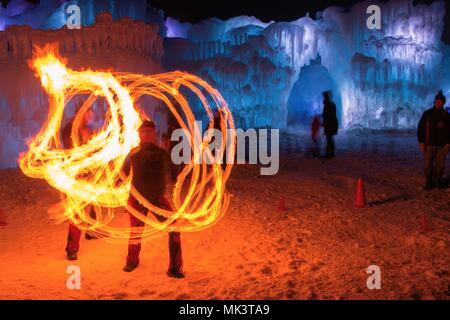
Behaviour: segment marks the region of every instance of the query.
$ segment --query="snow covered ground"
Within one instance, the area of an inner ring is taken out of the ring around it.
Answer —
[[[66,260],[64,251],[67,226],[54,224],[47,213],[48,208],[59,201],[58,193],[44,182],[25,177],[17,170],[0,170],[1,207],[5,210],[8,225],[0,228],[0,299],[450,299],[450,216],[450,190],[422,192],[422,161],[414,137],[410,135],[368,134],[342,134],[337,138],[338,157],[333,160],[312,159],[304,154],[306,137],[282,134],[284,153],[279,174],[271,177],[260,177],[258,166],[236,166],[229,184],[232,199],[229,211],[215,227],[201,232],[182,235],[186,278],[181,280],[169,279],[165,274],[168,262],[167,237],[144,243],[139,269],[130,274],[122,272],[126,254],[126,244],[112,244],[104,240],[82,241],[79,259],[75,264],[81,267],[81,290],[68,290],[66,286],[66,268],[73,263]],[[356,180],[364,177],[367,197],[372,206],[366,209],[355,209],[353,205]],[[367,267],[374,264],[381,268],[381,290],[369,291],[366,286]],[[422,213],[427,213],[433,231],[420,235]],[[286,211],[280,213],[277,208],[281,196],[286,196]]]

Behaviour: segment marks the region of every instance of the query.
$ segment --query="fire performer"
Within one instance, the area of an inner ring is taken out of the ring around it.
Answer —
[[[80,243],[81,231],[76,224],[70,222],[69,226],[66,249],[67,259],[71,261],[78,259],[79,243]],[[79,134],[81,143],[84,143],[92,136],[93,132],[91,128],[89,128],[88,123],[92,120],[93,116],[93,112],[90,110],[84,114],[82,121],[80,125],[80,129]],[[65,126],[62,131],[62,141],[65,149],[69,149],[73,148],[73,143],[71,135],[74,119],[73,117]],[[94,235],[89,232],[85,232],[85,239],[89,240],[96,239]],[[91,205],[90,210],[90,217],[94,219],[96,218],[96,214],[94,209]]]
[[[168,173],[170,159],[168,153],[157,145],[156,125],[151,121],[145,120],[139,129],[140,142],[140,146],[131,152],[124,166],[124,171],[127,175],[132,168],[132,184],[137,191],[151,203],[154,205],[167,210],[172,210],[171,203],[164,197],[166,186],[166,177]],[[170,263],[167,273],[168,277],[183,278],[182,254],[180,232],[169,232],[169,243]],[[139,232],[137,239],[130,239],[128,247],[128,254],[124,271],[131,272],[139,266],[139,256],[141,248]],[[147,216],[149,210],[137,201],[131,194],[127,204]],[[144,227],[144,223],[129,212],[130,223],[131,227]],[[163,222],[168,218],[156,214],[152,212],[158,221]],[[132,231],[134,236],[139,231]]]

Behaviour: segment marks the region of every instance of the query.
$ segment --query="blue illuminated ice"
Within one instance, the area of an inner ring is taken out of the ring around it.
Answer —
[[[320,111],[319,91],[325,89],[335,91],[335,98],[340,114],[341,128],[363,127],[375,129],[392,128],[412,128],[416,126],[421,111],[429,107],[437,90],[441,87],[449,91],[450,73],[441,64],[449,59],[443,60],[447,51],[441,40],[444,24],[445,2],[438,1],[430,5],[414,5],[412,0],[399,0],[380,4],[382,15],[382,30],[369,30],[366,25],[367,17],[366,8],[373,3],[367,1],[356,4],[349,12],[337,7],[331,7],[318,14],[315,21],[308,16],[289,22],[265,23],[251,17],[238,17],[225,21],[217,19],[208,19],[193,26],[188,33],[190,55],[180,54],[175,40],[166,42],[170,45],[166,54],[171,56],[169,68],[183,68],[205,77],[215,85],[227,99],[239,124],[245,126],[263,126],[286,127],[287,123],[303,114],[311,116]],[[309,66],[312,61],[321,61],[321,66]],[[308,76],[314,69],[320,74]],[[299,81],[312,81],[312,83],[299,83]],[[316,81],[321,77],[328,81]],[[182,42],[185,49],[188,43]]]

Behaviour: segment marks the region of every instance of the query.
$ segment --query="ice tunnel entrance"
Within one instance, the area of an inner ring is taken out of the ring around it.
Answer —
[[[316,60],[311,60],[311,63],[302,67],[300,71],[298,79],[294,84],[289,97],[287,106],[288,110],[287,124],[289,127],[304,126],[309,126],[314,115],[322,113],[323,103],[322,92],[331,90],[333,93],[333,99],[336,105],[339,120],[341,120],[342,112],[342,105],[340,91],[337,85],[327,68],[321,65],[320,58]]]

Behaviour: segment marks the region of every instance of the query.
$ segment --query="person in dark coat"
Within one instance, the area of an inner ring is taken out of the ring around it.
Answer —
[[[164,195],[166,187],[166,176],[170,167],[170,158],[167,152],[163,149],[157,146],[157,140],[155,124],[149,120],[145,120],[139,129],[139,134],[141,141],[139,147],[133,150],[126,161],[123,169],[125,174],[129,174],[132,168],[132,176],[131,183],[140,194],[151,203],[156,206],[168,210],[173,210],[171,205]],[[181,242],[180,232],[169,232],[169,249],[170,261],[167,276],[175,278],[184,278]],[[128,253],[125,266],[123,270],[126,272],[131,272],[138,267],[140,261],[139,256],[141,248],[140,237],[140,231],[132,231],[135,239],[130,239],[128,247]],[[147,215],[149,210],[145,207],[136,199],[130,195],[128,202],[129,205],[143,214]],[[129,212],[130,223],[131,227],[144,227],[144,223]],[[156,219],[161,222],[167,221],[166,217],[158,215],[152,212]]]
[[[334,136],[338,134],[338,121],[336,113],[336,106],[332,99],[332,93],[329,91],[323,92],[324,104],[323,113],[322,115],[323,119],[324,133],[326,137],[327,141],[327,145],[325,158],[335,158],[335,147]]]
[[[424,168],[426,180],[425,190],[432,190],[434,187],[445,188],[444,179],[445,163],[447,155],[450,149],[450,114],[443,108],[446,102],[446,98],[443,94],[441,89],[436,96],[433,107],[423,113],[418,126],[418,130],[417,134],[420,147],[424,154]]]
[[[79,259],[77,255],[79,250],[80,241],[81,235],[81,231],[79,227],[70,221],[67,239],[67,244],[65,250],[67,255],[67,259],[71,261]],[[93,112],[89,110],[84,115],[81,124],[80,123],[79,138],[81,143],[86,143],[93,134],[93,130],[88,127],[88,124],[92,119],[94,115]],[[74,119],[73,117],[65,126],[62,131],[62,140],[64,149],[69,149],[73,148],[73,143],[71,135]],[[97,239],[91,232],[85,232],[85,239],[90,240]],[[94,209],[91,205],[89,215],[92,219],[96,219],[96,214]]]

